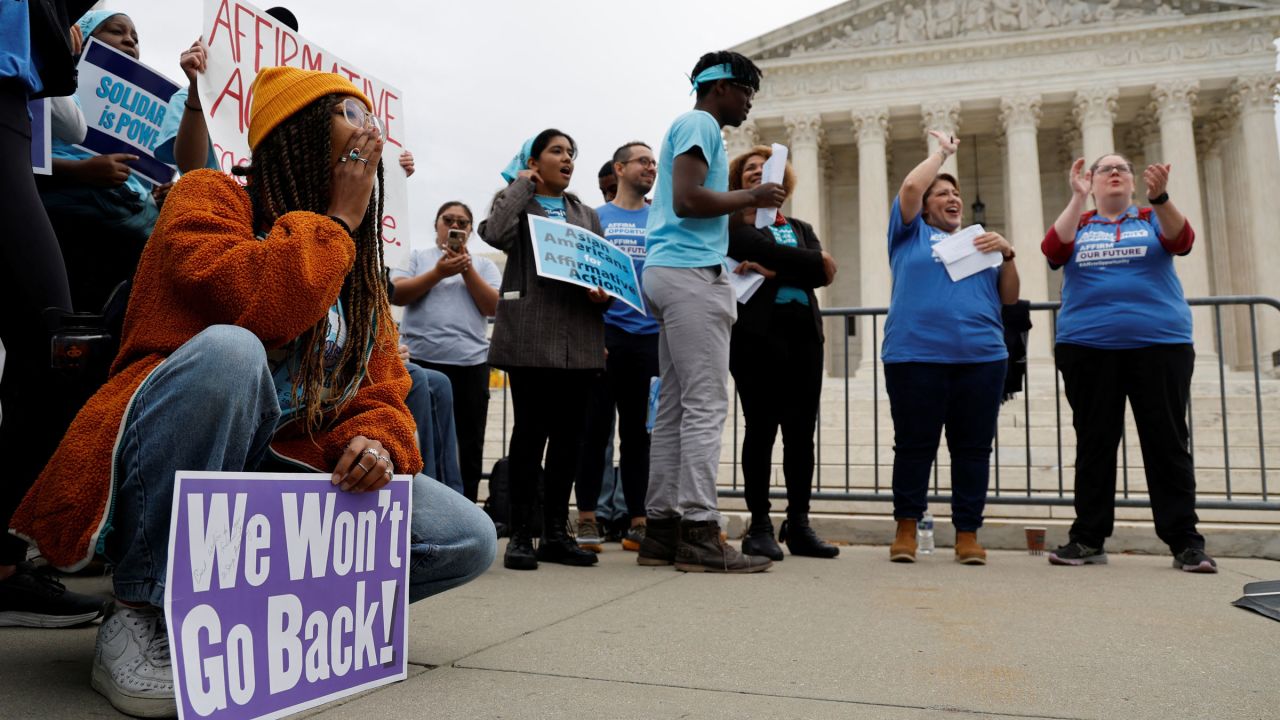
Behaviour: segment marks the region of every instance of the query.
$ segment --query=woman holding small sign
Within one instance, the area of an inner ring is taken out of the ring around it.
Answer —
[[[741,452],[745,494],[752,521],[742,542],[742,552],[781,561],[784,556],[774,536],[768,492],[774,442],[780,428],[783,440],[783,472],[787,494],[787,516],[778,535],[793,555],[834,558],[840,549],[819,539],[808,520],[814,468],[814,435],[821,395],[824,337],[815,289],[832,283],[837,269],[834,258],[824,250],[810,223],[778,213],[773,226],[755,228],[756,208],[751,208],[730,226],[729,256],[741,263],[734,272],[758,271],[767,278],[747,302],[738,304],[738,317],[731,334],[729,364],[742,405],[746,425]],[[757,146],[729,163],[729,190],[756,188],[762,184],[765,162],[774,154],[770,146]],[[795,176],[788,162],[782,184],[789,197],[794,190]]]
[[[1051,268],[1063,270],[1062,306],[1057,321],[1055,353],[1078,438],[1074,502],[1076,514],[1067,543],[1048,554],[1050,564],[1069,566],[1107,563],[1104,543],[1114,527],[1117,449],[1123,435],[1126,397],[1131,406],[1139,435],[1157,535],[1171,550],[1174,568],[1195,573],[1217,573],[1216,561],[1205,553],[1205,539],[1197,530],[1195,477],[1186,418],[1195,354],[1192,342],[1192,316],[1174,267],[1174,257],[1190,254],[1196,233],[1166,192],[1171,165],[1153,164],[1143,172],[1150,208],[1133,204],[1135,173],[1132,163],[1120,154],[1103,155],[1085,170],[1083,157],[1074,162],[1070,172],[1072,198],[1041,243]],[[1091,197],[1096,210],[1084,212]]]
[[[505,568],[535,570],[539,561],[584,566],[597,563],[596,554],[580,548],[567,531],[568,505],[578,457],[578,445],[585,426],[592,375],[605,365],[603,313],[609,298],[601,288],[590,289],[538,276],[527,215],[561,220],[604,236],[597,213],[568,191],[578,147],[569,135],[556,129],[546,129],[527,142],[502,175],[509,185],[494,198],[489,217],[479,225],[479,234],[489,244],[507,254],[488,362],[509,372],[514,412],[510,451],[512,534],[504,556]],[[546,453],[541,542],[535,555],[531,540],[539,469]]]
[[[100,627],[92,684],[120,710],[136,716],[174,715],[173,682],[163,607],[175,472],[180,471],[322,471],[342,492],[363,493],[384,488],[394,472],[417,473],[422,467],[412,416],[403,402],[411,382],[397,354],[397,336],[386,297],[379,232],[383,139],[367,98],[349,82],[335,74],[271,67],[256,76],[249,122],[252,165],[242,170],[248,187],[217,171],[200,169],[177,182],[143,256],[131,296],[121,346],[111,377],[80,413],[11,523],[57,567],[80,568],[101,549],[114,564],[115,611]],[[411,602],[465,583],[488,568],[497,550],[493,524],[473,503],[420,473],[412,486],[408,598]]]
[[[96,312],[102,307],[115,287],[133,277],[143,248],[151,232],[159,212],[153,184],[133,171],[129,163],[140,158],[128,153],[94,154],[75,145],[79,141],[53,137],[53,175],[37,179],[42,199],[63,250],[74,306],[81,312]],[[85,14],[77,24],[87,44],[92,37],[136,60],[140,58],[138,31],[129,16],[115,11],[96,10]],[[92,128],[99,118],[85,118]]]
[[[893,283],[881,352],[895,435],[893,475],[894,516],[898,527],[889,553],[894,562],[915,562],[917,523],[925,514],[929,477],[944,426],[951,458],[952,521],[956,530],[955,559],[962,564],[984,565],[987,555],[975,536],[982,523],[989,478],[990,457],[1009,355],[1004,341],[1001,305],[1016,303],[1020,284],[1010,242],[996,232],[980,232],[972,242],[977,251],[990,254],[994,265],[954,281],[934,248],[962,228],[963,205],[957,179],[939,170],[946,159],[957,151],[959,140],[931,130],[940,148],[917,165],[905,179],[890,211],[888,247]]]

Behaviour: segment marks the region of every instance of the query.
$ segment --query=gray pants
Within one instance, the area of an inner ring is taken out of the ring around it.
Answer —
[[[737,315],[737,304],[724,267],[678,268],[647,266],[644,270],[644,291],[650,312],[660,322],[659,349],[660,394],[656,419],[651,439],[649,484],[646,500],[647,516],[657,518],[681,517],[690,521],[718,520],[716,484],[723,428],[728,409],[728,365],[731,329]]]

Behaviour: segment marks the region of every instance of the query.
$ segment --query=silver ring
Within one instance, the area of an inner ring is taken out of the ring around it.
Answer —
[[[342,163],[348,162],[349,158],[348,156],[344,155],[339,158],[339,162]]]
[[[361,157],[354,158],[363,163],[367,166],[368,162],[368,159]]]
[[[353,160],[357,160],[361,159],[360,153],[357,149],[353,148],[348,152],[348,157]]]

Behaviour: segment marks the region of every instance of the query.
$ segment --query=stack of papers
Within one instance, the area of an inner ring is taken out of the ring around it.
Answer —
[[[763,168],[762,184],[773,183],[780,184],[784,181],[786,164],[788,157],[788,147],[777,143],[773,143],[771,157],[767,159]],[[757,208],[755,222],[755,228],[764,228],[773,224],[777,216],[778,208]]]
[[[726,257],[725,262],[729,273],[728,278],[737,298],[738,303],[746,304],[766,279],[763,275],[753,270],[740,274],[734,272],[740,263],[732,258]]]
[[[999,251],[979,252],[974,244],[974,240],[986,232],[982,226],[975,224],[956,232],[933,246],[933,254],[942,260],[950,278],[954,281],[961,280],[989,268],[1000,266],[1004,259]]]

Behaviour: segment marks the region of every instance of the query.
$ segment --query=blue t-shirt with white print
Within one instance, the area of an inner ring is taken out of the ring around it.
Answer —
[[[609,202],[596,209],[607,240],[630,257],[641,285],[641,297],[643,297],[643,272],[646,259],[646,233],[650,209],[648,205],[636,210],[627,210]],[[605,323],[633,334],[655,334],[659,332],[659,325],[653,318],[644,315],[622,302],[612,302],[606,311],[604,318]]]
[[[886,363],[917,362],[952,364],[990,362],[1006,359],[1009,353],[1004,340],[998,284],[999,268],[989,268],[958,281],[952,281],[941,260],[933,255],[933,246],[950,235],[946,231],[929,226],[920,213],[909,222],[903,220],[899,200],[895,197],[890,213],[888,244],[892,281],[890,306],[885,324],[882,359]]]
[[[1115,222],[1094,214],[1077,230],[1072,254],[1064,268],[1061,309],[1058,316],[1056,342],[1105,349],[1129,349],[1160,344],[1192,343],[1192,315],[1173,265],[1173,256],[1160,242],[1162,232],[1156,214],[1131,206]]]
[[[549,219],[565,222],[567,218],[563,196],[556,197],[539,195],[535,195],[535,199]]]

